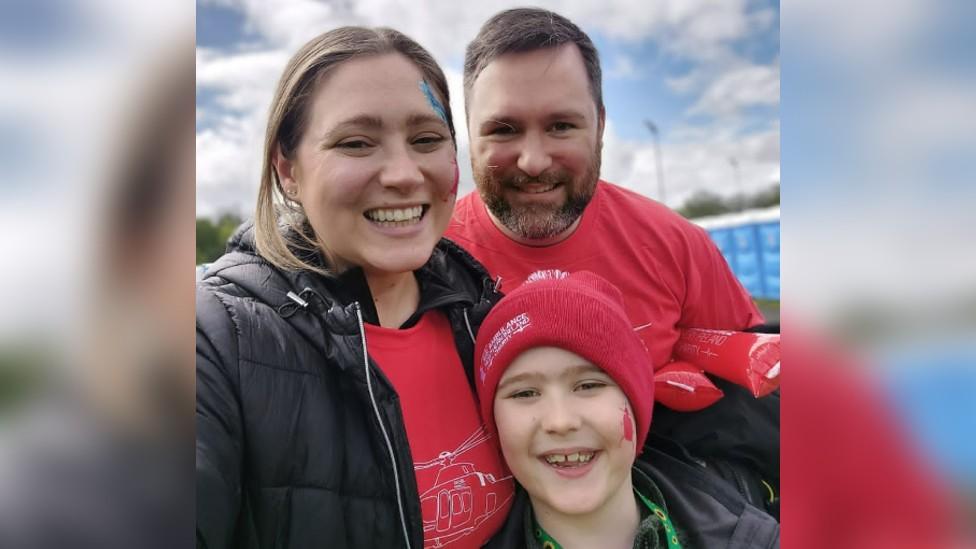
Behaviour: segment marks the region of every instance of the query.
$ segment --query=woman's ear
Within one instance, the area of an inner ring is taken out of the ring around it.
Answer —
[[[278,176],[278,179],[283,191],[288,198],[293,201],[300,202],[300,187],[297,176],[297,165],[283,153],[279,143],[273,152],[272,161],[273,166]]]

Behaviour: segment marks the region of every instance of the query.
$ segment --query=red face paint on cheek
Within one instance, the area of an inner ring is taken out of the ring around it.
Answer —
[[[443,198],[443,202],[448,202],[452,195],[456,195],[458,190],[459,182],[459,168],[456,159],[452,161],[454,168],[454,182],[452,187],[449,193]]]
[[[459,167],[455,159],[454,163],[454,183],[451,190],[451,194],[456,194],[458,189],[459,181]]]
[[[631,443],[634,439],[634,431],[633,422],[630,415],[629,409],[625,407],[623,410],[623,415],[622,419],[623,425],[623,439]]]

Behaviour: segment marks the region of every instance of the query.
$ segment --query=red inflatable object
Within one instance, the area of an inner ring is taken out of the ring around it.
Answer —
[[[767,395],[779,387],[780,379],[780,334],[766,334],[704,329],[685,329],[674,347],[674,358],[686,361],[711,374],[749,389],[756,398]]]
[[[655,401],[673,410],[685,412],[696,411],[703,409],[713,404],[724,396],[724,393],[705,376],[701,369],[686,362],[676,361],[668,364],[656,371],[654,375],[655,391]]]

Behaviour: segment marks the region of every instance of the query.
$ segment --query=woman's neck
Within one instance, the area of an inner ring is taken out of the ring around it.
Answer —
[[[538,506],[533,501],[533,510],[538,524],[565,549],[596,547],[612,549],[631,549],[640,523],[640,512],[632,490],[632,484],[628,482],[599,509],[584,515],[573,515],[563,514],[547,506]]]
[[[399,328],[416,310],[419,303],[419,286],[413,272],[403,273],[384,273],[380,274],[370,273],[365,274],[377,314],[380,326],[390,328]]]

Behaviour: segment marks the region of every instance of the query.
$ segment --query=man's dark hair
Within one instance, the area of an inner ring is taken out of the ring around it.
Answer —
[[[470,112],[470,97],[474,82],[487,65],[500,56],[510,53],[528,52],[545,48],[552,48],[571,43],[576,45],[582,55],[590,86],[591,95],[596,103],[598,113],[604,113],[602,97],[602,76],[598,53],[589,37],[576,25],[564,17],[551,11],[537,8],[516,8],[499,12],[484,24],[475,38],[466,48],[464,68],[464,88],[466,117]]]

